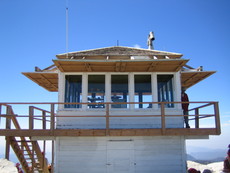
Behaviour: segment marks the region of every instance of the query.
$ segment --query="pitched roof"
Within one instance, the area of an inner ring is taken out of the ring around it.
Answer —
[[[182,54],[178,53],[166,52],[162,51],[145,49],[125,47],[115,46],[116,47],[111,47],[95,49],[73,52],[62,54],[56,55],[58,59],[53,60],[54,64],[42,70],[36,66],[35,72],[28,72],[22,73],[36,83],[49,91],[58,91],[58,69],[63,72],[129,72],[174,72],[180,70],[184,66],[191,68],[185,64],[189,61],[185,59],[181,59]],[[187,71],[182,69],[181,76],[181,85],[188,88],[199,82],[209,76],[216,72],[214,71],[205,71],[207,72],[192,69]]]
[[[110,47],[94,49],[81,51],[73,52],[69,52],[67,57],[67,53],[55,55],[59,59],[77,59],[82,58],[88,56],[151,56],[162,57],[160,58],[161,60],[163,55],[165,59],[165,56],[167,56],[170,58],[178,58],[182,57],[182,54],[178,53],[167,52],[155,50],[144,49],[138,48],[125,47],[117,46],[113,46],[115,47]]]

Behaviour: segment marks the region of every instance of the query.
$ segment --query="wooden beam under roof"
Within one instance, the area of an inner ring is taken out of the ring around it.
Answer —
[[[148,70],[149,72],[154,71],[157,65],[157,63],[153,63],[153,62],[149,65]]]
[[[88,67],[90,66],[92,70],[92,72],[150,72],[148,71],[155,72],[176,72],[180,70],[183,65],[187,63],[188,60],[182,59],[160,59],[154,60],[156,59],[140,60],[88,60],[71,60],[67,59],[67,60],[60,59],[58,60],[53,60],[55,64],[59,69],[62,72],[85,72],[89,71],[85,67],[86,62]],[[154,66],[155,64],[155,68],[149,68],[150,66]]]
[[[92,72],[92,69],[89,63],[85,63],[86,70],[89,72]]]

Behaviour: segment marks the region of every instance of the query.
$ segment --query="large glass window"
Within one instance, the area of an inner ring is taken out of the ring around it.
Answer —
[[[172,102],[174,101],[173,96],[173,87],[172,83],[173,75],[157,75],[158,94],[158,102]],[[165,104],[166,107],[174,107],[174,104],[170,103]]]
[[[68,103],[78,103],[82,102],[82,76],[80,75],[66,75],[65,78],[65,102]],[[80,108],[81,106],[82,105],[74,104],[67,104],[66,103],[65,108]]]
[[[112,102],[127,102],[128,100],[128,75],[112,75],[111,78],[111,98]],[[127,108],[127,104],[112,104],[112,108]]]
[[[104,108],[104,104],[98,104],[104,102],[105,94],[105,75],[89,75],[88,78],[88,102],[93,103],[88,105],[89,108]]]
[[[135,95],[135,102],[152,102],[152,97],[151,80],[151,75],[134,75]],[[140,104],[135,104],[135,108],[151,108],[152,106],[152,104],[144,104],[138,103]]]

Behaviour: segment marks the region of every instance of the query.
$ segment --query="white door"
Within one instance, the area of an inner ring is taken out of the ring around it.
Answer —
[[[107,173],[133,173],[134,171],[134,150],[133,141],[129,140],[109,140],[107,144]]]

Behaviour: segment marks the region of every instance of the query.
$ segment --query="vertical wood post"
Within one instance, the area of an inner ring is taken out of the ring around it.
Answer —
[[[32,130],[33,130],[34,126],[34,111],[33,106],[29,106],[29,129]]]
[[[54,140],[52,140],[52,156],[51,169],[51,173],[54,173],[54,151],[55,153],[54,148]]]
[[[51,124],[50,126],[52,133],[55,127],[55,113],[54,112],[55,106],[53,102],[51,105],[51,111],[50,109],[51,114],[50,121],[51,119]]]
[[[11,106],[7,106],[6,115],[7,113],[6,122],[6,129],[11,129],[11,120],[12,114],[12,110]]]
[[[32,165],[31,170],[33,173],[35,166],[35,144],[33,140],[32,142],[32,157],[31,161],[32,159]]]
[[[220,122],[219,110],[219,106],[218,102],[215,102],[214,105],[215,116],[215,120],[216,130],[217,134],[220,134],[221,133]]]
[[[46,129],[46,112],[44,111],[42,111],[42,116],[43,124],[42,122],[43,126],[43,130]]]
[[[109,128],[110,128],[109,114],[109,105],[107,102],[106,107],[106,136],[109,136],[110,134]]]
[[[11,129],[11,120],[12,110],[11,106],[7,106],[6,110],[6,114],[8,115],[6,118],[6,129]],[[8,136],[6,136],[5,141],[6,139],[5,152],[5,157],[8,161],[9,160],[10,152],[10,137]]]
[[[195,108],[195,128],[199,128],[199,109],[197,108]]]
[[[161,125],[162,131],[162,135],[164,135],[166,130],[165,127],[166,129],[165,118],[165,111],[164,104],[165,103],[161,102]]]
[[[2,113],[2,105],[0,103],[0,116]],[[0,124],[1,122],[1,115],[0,117]]]
[[[10,137],[8,136],[6,136],[5,141],[6,139],[5,152],[5,159],[9,160],[10,150]]]
[[[45,167],[45,166],[49,166],[47,165],[46,164],[49,164],[47,163],[45,164],[46,158],[45,156],[46,150],[46,142],[44,139],[43,144],[43,152],[42,150],[43,154],[42,162],[43,160],[42,167],[44,171]]]

